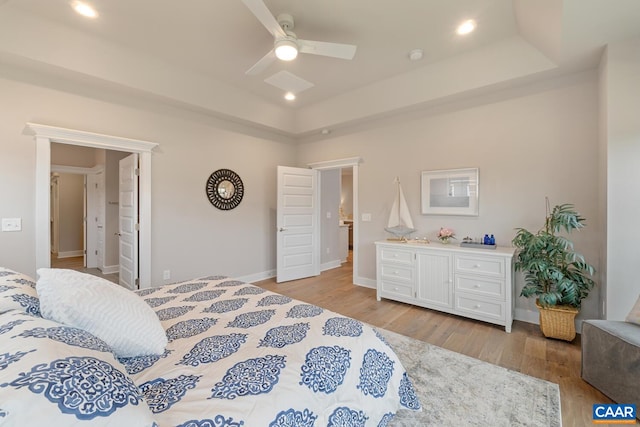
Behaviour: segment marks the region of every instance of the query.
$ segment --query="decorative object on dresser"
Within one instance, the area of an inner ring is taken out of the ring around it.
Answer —
[[[455,239],[455,233],[452,229],[446,228],[441,227],[437,235],[438,240],[442,243],[444,244],[448,244],[449,243],[451,239]]]
[[[377,299],[386,298],[505,326],[505,331],[510,332],[513,319],[512,277],[513,273],[513,248],[501,247],[489,252],[449,245],[434,243],[427,246],[411,242],[401,244],[387,241],[380,241],[376,243],[377,265]]]
[[[388,240],[407,241],[406,235],[407,236],[417,230],[413,228],[413,223],[405,197],[398,177],[396,177],[395,182],[397,185],[396,195],[391,209],[387,227],[384,229],[396,237],[390,239]]]
[[[206,185],[206,193],[208,198],[212,205],[221,210],[231,210],[238,206],[242,200],[244,193],[244,185],[238,174],[231,170],[227,169],[219,169],[211,174],[208,179]]]
[[[458,169],[427,171],[423,171],[421,177],[421,214],[479,216],[479,177],[478,168],[469,168],[467,169]]]
[[[524,272],[525,283],[520,296],[529,297],[536,296],[536,305],[540,312],[540,327],[545,337],[572,341],[576,334],[574,319],[580,308],[582,300],[587,297],[595,283],[592,277],[595,271],[594,267],[587,263],[583,255],[576,253],[572,242],[558,234],[563,230],[568,233],[583,228],[585,219],[569,204],[556,205],[551,211],[548,197],[545,198],[547,215],[544,226],[534,234],[524,228],[518,228],[512,243],[518,249],[515,261],[515,269]]]

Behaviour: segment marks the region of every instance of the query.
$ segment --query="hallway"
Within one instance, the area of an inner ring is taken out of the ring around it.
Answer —
[[[51,256],[51,267],[56,268],[71,269],[103,278],[119,285],[119,277],[118,273],[108,274],[103,274],[98,268],[84,268],[83,256],[63,258],[58,258],[53,253]]]

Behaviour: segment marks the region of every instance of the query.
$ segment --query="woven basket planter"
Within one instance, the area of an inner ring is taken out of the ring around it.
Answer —
[[[578,309],[570,306],[562,306],[542,307],[536,300],[536,306],[538,307],[540,315],[540,328],[545,337],[558,339],[567,341],[571,341],[575,338],[576,332],[574,319],[579,311]]]

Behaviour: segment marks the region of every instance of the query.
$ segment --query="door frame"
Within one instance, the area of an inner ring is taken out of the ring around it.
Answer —
[[[90,175],[95,175],[103,171],[103,167],[99,165],[91,168],[52,164],[50,174],[58,173],[59,174],[75,174],[84,176],[84,182],[83,195],[84,203],[83,225],[84,229],[83,238],[83,246],[84,258],[83,263],[85,267],[89,267],[89,254],[87,250],[89,241],[90,240],[97,235],[97,230],[89,226],[88,221],[88,213],[91,211],[87,205],[89,189],[87,185],[87,177]],[[52,211],[52,215],[59,215],[59,206],[55,206],[55,200]],[[50,221],[55,225],[56,221]]]
[[[358,255],[359,251],[358,245],[359,225],[358,216],[359,218],[358,201],[359,166],[362,162],[362,157],[353,157],[351,158],[347,158],[320,162],[308,163],[308,167],[321,171],[323,170],[340,169],[351,167],[353,172],[353,230],[353,271],[352,280],[354,284],[358,284],[359,272],[359,259]]]
[[[159,143],[112,136],[34,123],[26,123],[23,133],[34,136],[36,145],[35,186],[35,262],[36,268],[50,268],[50,188],[51,158],[51,143],[57,143],[128,152],[140,154],[140,250],[140,288],[151,287],[151,169],[152,151]]]

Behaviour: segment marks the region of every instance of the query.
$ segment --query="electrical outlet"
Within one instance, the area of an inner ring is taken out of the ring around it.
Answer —
[[[169,280],[171,278],[171,274],[170,270],[164,270],[163,273],[163,279],[165,280]]]
[[[369,213],[363,213],[361,218],[363,222],[368,222],[372,220],[372,215]]]
[[[332,216],[330,211],[328,212],[326,212],[326,217],[327,219],[331,219]]]

